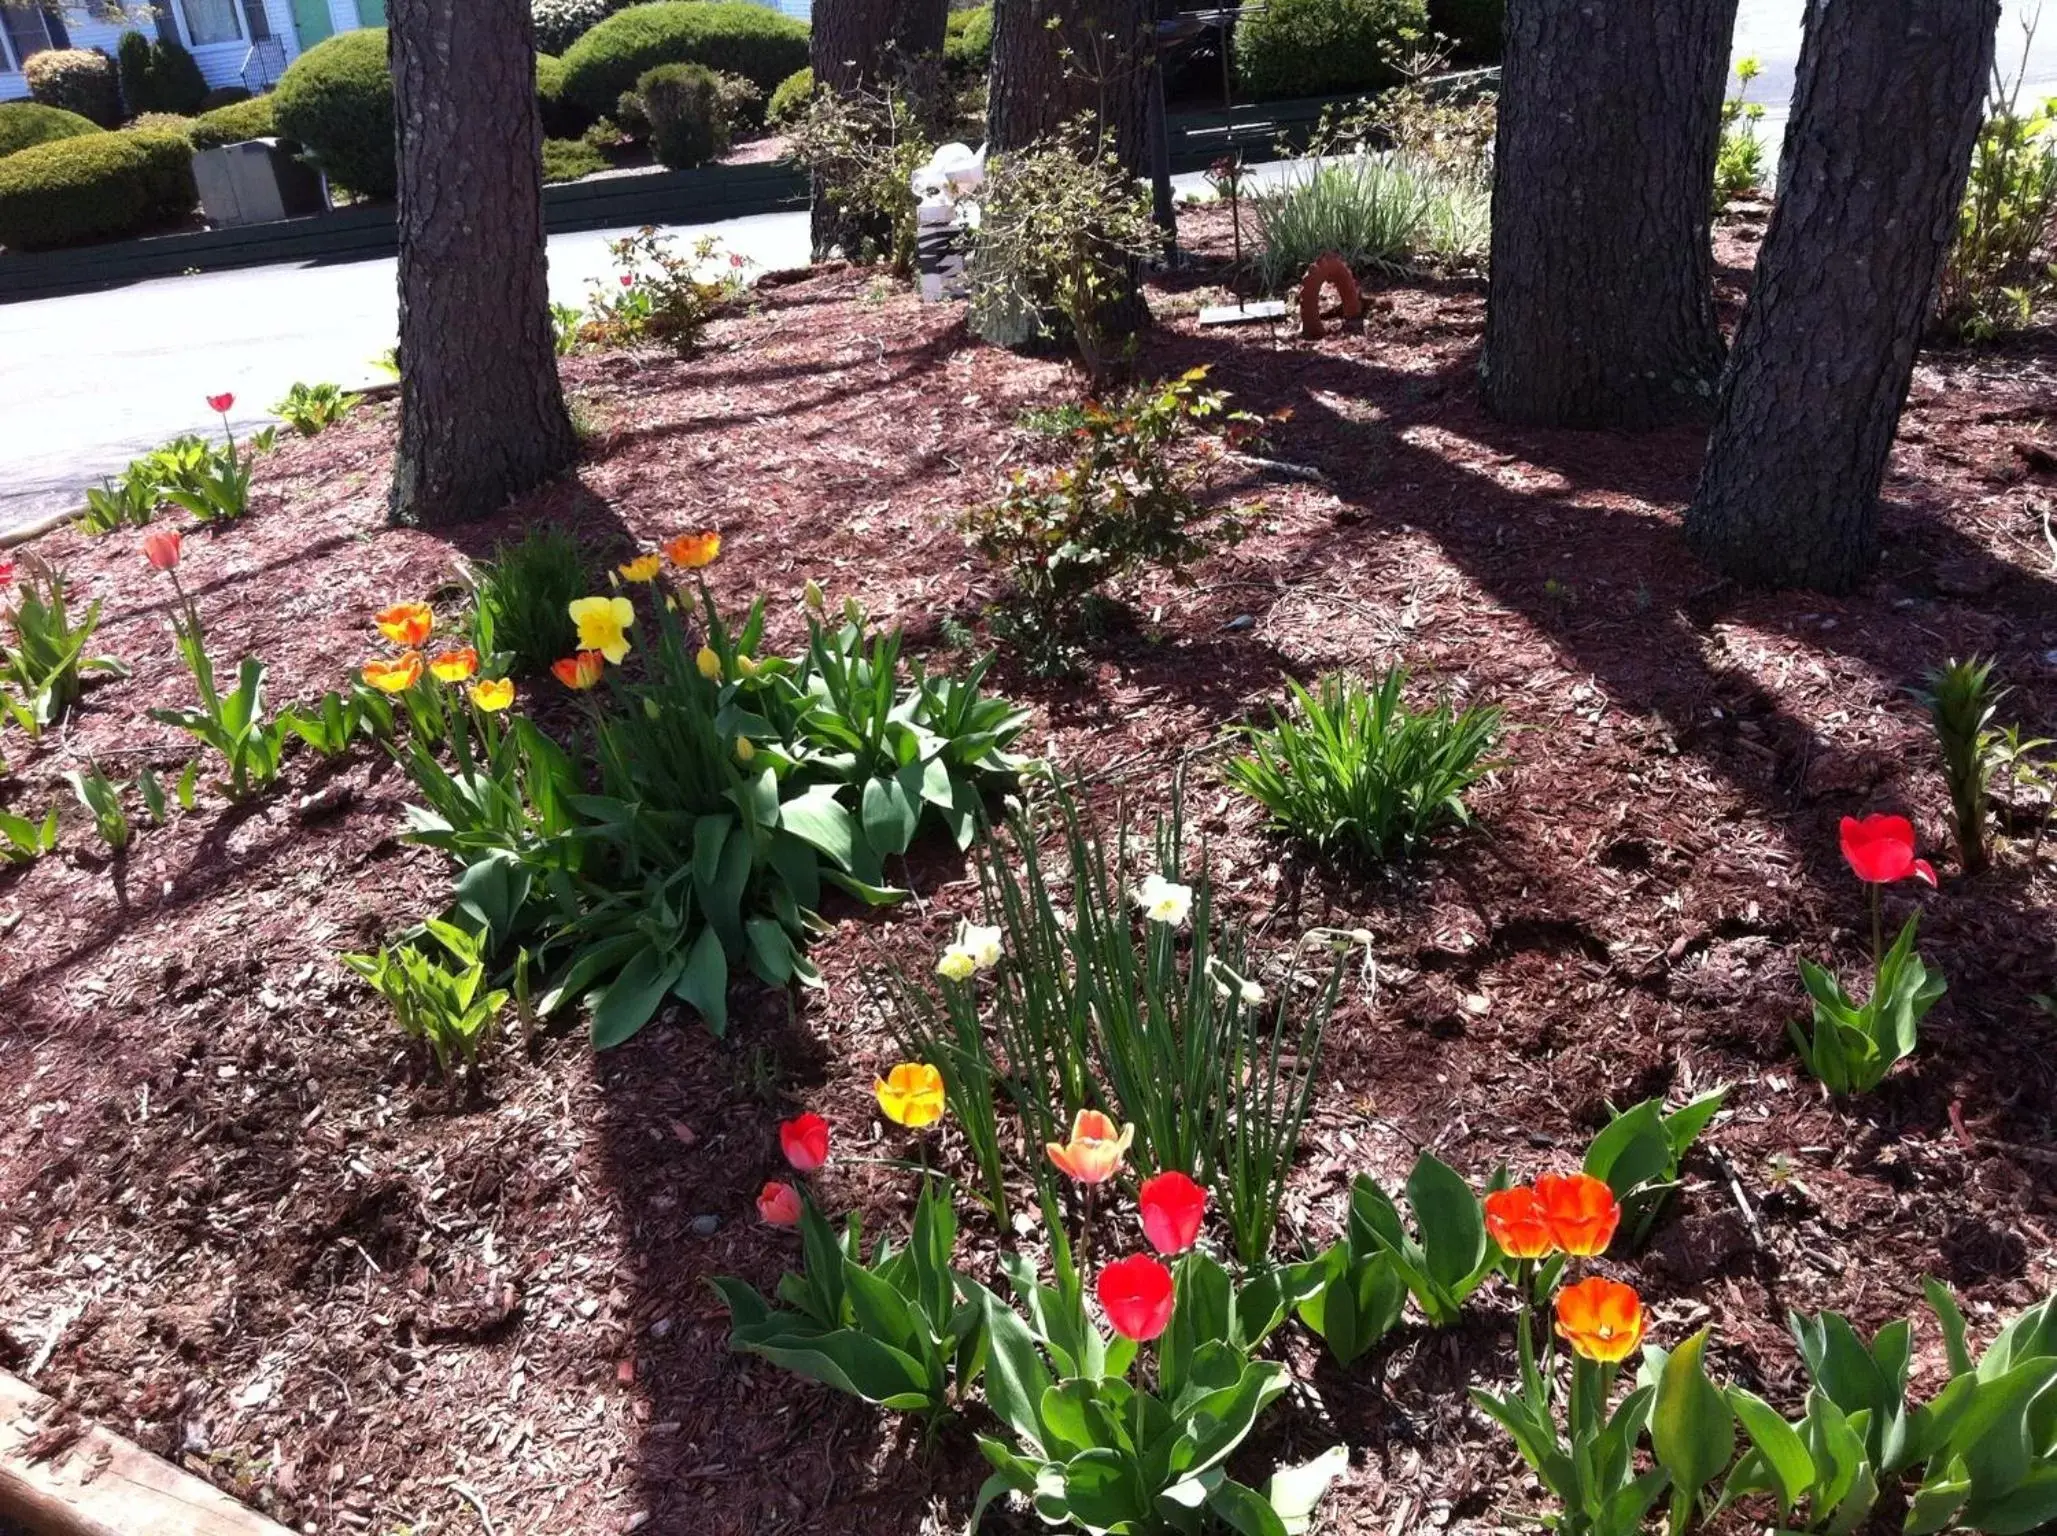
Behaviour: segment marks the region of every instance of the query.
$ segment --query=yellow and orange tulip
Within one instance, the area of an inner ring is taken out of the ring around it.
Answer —
[[[1103,1183],[1119,1171],[1134,1137],[1134,1125],[1118,1127],[1106,1114],[1092,1110],[1082,1110],[1075,1117],[1068,1143],[1046,1143],[1046,1153],[1056,1167],[1076,1182],[1091,1185]]]
[[[476,675],[479,665],[479,655],[472,647],[460,647],[437,654],[428,663],[431,673],[440,681],[453,684],[466,681]]]
[[[405,692],[420,681],[423,670],[423,659],[419,652],[410,650],[394,660],[374,659],[366,662],[361,669],[362,681],[385,694],[395,695]]]
[[[687,569],[702,568],[712,563],[719,555],[721,548],[721,534],[711,530],[677,536],[665,544],[664,553],[673,565]]]
[[[1646,1315],[1638,1293],[1629,1286],[1594,1275],[1560,1291],[1556,1299],[1557,1331],[1581,1357],[1603,1363],[1615,1363],[1624,1360],[1639,1347],[1646,1329]]]
[[[418,648],[426,642],[434,628],[434,613],[428,604],[420,602],[403,602],[387,608],[374,615],[374,622],[381,635],[391,643],[410,649]]]

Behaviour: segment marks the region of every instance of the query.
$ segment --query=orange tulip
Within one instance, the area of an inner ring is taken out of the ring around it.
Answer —
[[[1620,1222],[1620,1205],[1606,1182],[1582,1173],[1567,1175],[1545,1174],[1535,1181],[1535,1195],[1556,1245],[1572,1256],[1589,1257],[1604,1253]]]
[[[874,1091],[882,1112],[895,1123],[911,1129],[921,1129],[941,1119],[946,1107],[945,1085],[940,1072],[927,1063],[902,1063],[893,1067],[884,1079],[875,1079]]]
[[[361,669],[362,680],[371,687],[388,694],[400,694],[415,686],[422,676],[423,660],[419,652],[410,650],[392,661],[377,659],[367,661]]]
[[[180,562],[182,537],[181,533],[175,530],[157,529],[143,537],[142,549],[150,565],[161,571],[174,570]]]
[[[1507,1256],[1519,1260],[1532,1260],[1546,1257],[1556,1250],[1558,1245],[1548,1224],[1547,1217],[1533,1189],[1525,1186],[1490,1192],[1484,1199],[1484,1218],[1487,1231]]]
[[[591,690],[600,680],[604,671],[604,658],[599,651],[587,650],[554,662],[551,669],[556,678],[567,687],[577,691]]]
[[[375,625],[383,636],[393,644],[412,649],[423,645],[434,629],[434,612],[427,604],[419,602],[405,602],[388,607],[374,616]]]
[[[447,683],[463,682],[475,675],[479,665],[478,653],[472,647],[461,647],[441,653],[432,658],[429,663],[430,670],[437,679]]]
[[[1556,1303],[1558,1333],[1584,1358],[1604,1363],[1617,1363],[1633,1353],[1642,1342],[1647,1320],[1638,1293],[1628,1285],[1594,1276],[1559,1291]]]
[[[1069,1144],[1046,1143],[1046,1153],[1058,1169],[1077,1182],[1090,1186],[1105,1182],[1120,1169],[1134,1136],[1134,1125],[1117,1128],[1111,1119],[1100,1111],[1082,1110],[1074,1117]]]
[[[687,569],[698,569],[710,564],[718,557],[721,547],[721,535],[714,531],[680,535],[664,545],[665,556],[675,565]]]

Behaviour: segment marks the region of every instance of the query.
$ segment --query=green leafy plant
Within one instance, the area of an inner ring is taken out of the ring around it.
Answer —
[[[58,845],[59,810],[53,805],[40,822],[9,812],[0,810],[0,861],[9,864],[28,863],[43,855],[54,851]]]
[[[577,350],[585,312],[576,306],[554,303],[550,306],[555,354],[561,357],[571,355]]]
[[[1966,1347],[1967,1325],[1952,1296],[1934,1280],[1924,1280],[1926,1293],[1943,1331],[1953,1378],[1918,1415],[1915,1436],[1927,1465],[1903,1527],[1908,1536],[1925,1536],[1949,1526],[1990,1536],[2022,1536],[2057,1520],[2057,1353],[2057,1296],[2012,1319],[1974,1365]]]
[[[1891,948],[1877,964],[1871,996],[1861,1005],[1847,995],[1832,972],[1803,957],[1800,961],[1803,983],[1812,1003],[1813,1027],[1811,1040],[1796,1021],[1787,1024],[1789,1034],[1809,1071],[1833,1093],[1868,1092],[1876,1088],[1893,1066],[1913,1052],[1918,1041],[1918,1022],[1947,990],[1943,976],[1929,971],[1913,950],[1919,914],[1911,915]]]
[[[1482,1202],[1466,1179],[1428,1151],[1420,1153],[1404,1188],[1416,1231],[1409,1234],[1393,1201],[1368,1175],[1360,1175],[1352,1187],[1352,1219],[1388,1257],[1394,1271],[1432,1326],[1448,1326],[1458,1321],[1463,1303],[1498,1266],[1501,1258],[1485,1230]]]
[[[194,435],[182,435],[149,456],[157,475],[161,497],[185,509],[203,523],[235,521],[247,513],[255,457],[273,446],[274,429],[268,427],[253,435],[247,453],[239,453],[232,435],[219,448]]]
[[[510,994],[503,990],[487,989],[483,938],[453,923],[433,918],[424,925],[427,937],[434,939],[448,958],[432,954],[419,939],[368,954],[343,954],[342,962],[365,979],[392,1007],[403,1033],[427,1043],[440,1070],[447,1073],[455,1056],[473,1064]]]
[[[2035,23],[2032,17],[2026,25],[2021,63],[2010,82],[1996,68],[1985,121],[1976,140],[1956,234],[1937,287],[1935,318],[1940,330],[1966,340],[1981,341],[2030,323],[2036,302],[2051,291],[2049,230],[2057,211],[2057,100],[2026,107],[2021,99]]]
[[[111,851],[118,853],[127,848],[131,833],[131,822],[122,801],[128,784],[110,780],[94,764],[85,769],[67,771],[65,777],[78,801],[92,817],[96,832]]]
[[[718,158],[728,150],[732,125],[715,72],[698,64],[674,63],[656,66],[639,76],[634,93],[651,125],[651,146],[660,162],[670,169],[690,168]]]
[[[152,458],[147,457],[129,463],[118,482],[104,477],[101,486],[89,488],[85,492],[87,504],[78,521],[81,531],[94,536],[103,535],[123,527],[147,527],[162,499],[161,487]]]
[[[1697,1097],[1675,1111],[1666,1111],[1661,1099],[1650,1099],[1615,1113],[1587,1149],[1582,1171],[1607,1183],[1621,1205],[1621,1221],[1632,1246],[1640,1246],[1678,1182],[1683,1157],[1721,1108],[1728,1091],[1724,1086]]]
[[[1221,468],[1221,453],[1202,438],[1203,429],[1218,422],[1228,444],[1248,442],[1261,424],[1256,416],[1227,410],[1227,394],[1201,389],[1207,370],[1197,368],[1175,379],[1081,406],[1070,434],[1073,458],[1067,466],[1016,471],[999,500],[967,511],[961,526],[978,552],[1006,568],[1013,581],[1013,596],[996,614],[1002,633],[1044,669],[1063,664],[1090,597],[1150,566],[1180,575],[1189,563],[1240,538],[1243,524],[1233,513],[1216,512],[1203,501]]]
[[[1245,728],[1253,752],[1228,765],[1227,780],[1266,806],[1274,826],[1308,842],[1323,853],[1340,853],[1369,864],[1414,854],[1441,826],[1470,824],[1464,793],[1502,764],[1488,756],[1502,735],[1501,710],[1481,704],[1457,710],[1446,696],[1429,710],[1415,711],[1404,700],[1405,671],[1395,665],[1370,687],[1348,673],[1323,678],[1314,693],[1288,679],[1294,708],[1274,715],[1270,726]]]
[[[882,1407],[937,1417],[947,1412],[984,1366],[983,1309],[974,1291],[951,1267],[957,1229],[956,1216],[940,1185],[929,1181],[916,1204],[910,1241],[900,1250],[881,1238],[868,1264],[862,1259],[860,1222],[853,1213],[839,1237],[809,1199],[802,1201],[800,1223],[805,1268],[780,1280],[777,1295],[787,1306],[776,1310],[750,1286],[737,1279],[717,1278],[712,1283],[729,1308],[733,1326],[731,1349],[760,1356],[784,1368]]]
[[[1991,727],[1998,703],[2008,690],[1991,686],[1992,663],[1974,657],[1967,661],[1952,660],[1929,673],[1916,697],[1927,707],[1943,758],[1945,776],[1951,795],[1953,826],[1962,866],[1966,873],[1979,873],[1989,865],[1986,806],[1996,754],[1997,734]]]
[[[914,174],[931,159],[936,146],[933,113],[925,112],[903,83],[895,81],[882,89],[841,92],[814,89],[811,70],[796,99],[788,99],[787,157],[816,177],[820,196],[836,212],[845,241],[859,257],[874,249],[889,262],[895,276],[908,279],[914,271],[917,199],[913,187]],[[786,88],[783,84],[773,101],[775,111]]]
[[[78,701],[86,678],[94,675],[126,677],[128,669],[116,660],[86,654],[99,625],[102,604],[96,599],[81,613],[74,613],[65,579],[54,566],[36,556],[21,554],[13,564],[16,603],[4,616],[10,638],[0,645],[0,698],[12,718],[33,738],[60,719]]]
[[[1297,1282],[1309,1293],[1298,1304],[1298,1318],[1325,1343],[1337,1364],[1346,1368],[1400,1322],[1409,1287],[1392,1262],[1391,1251],[1377,1230],[1386,1215],[1368,1178],[1353,1184],[1346,1236],[1294,1270]]]
[[[1307,155],[1280,179],[1253,187],[1246,196],[1256,218],[1259,243],[1252,259],[1258,280],[1270,291],[1298,284],[1312,262],[1326,253],[1338,254],[1355,272],[1403,273],[1425,260],[1450,270],[1479,266],[1489,245],[1490,182],[1480,174],[1456,172],[1391,150],[1335,157]]]
[[[529,529],[517,541],[495,544],[491,559],[475,564],[469,572],[474,598],[472,629],[475,648],[485,657],[503,661],[515,676],[542,674],[571,648],[574,632],[566,614],[570,603],[592,589],[592,577],[585,553],[576,538],[560,527],[545,525]]]
[[[177,573],[177,547],[174,542],[164,571],[172,582],[178,606],[173,619],[174,640],[180,656],[195,681],[200,701],[199,708],[152,708],[149,717],[182,730],[220,754],[230,775],[226,788],[230,798],[239,800],[270,785],[280,770],[284,741],[280,723],[265,718],[263,694],[267,665],[255,656],[241,661],[235,687],[225,695],[219,688],[197,605],[184,588]]]
[[[593,278],[587,319],[580,332],[580,340],[599,346],[627,346],[662,342],[682,356],[691,355],[718,307],[741,293],[742,256],[732,254],[725,263],[715,263],[719,242],[714,236],[697,239],[690,254],[682,255],[651,225],[608,244],[619,271],[614,282]],[[716,266],[712,276],[702,275],[711,262]]]
[[[303,437],[311,437],[343,420],[363,400],[361,395],[345,392],[333,383],[308,384],[295,381],[284,398],[273,405],[272,410]]]
[[[1762,71],[1761,62],[1754,57],[1745,57],[1735,62],[1736,93],[1723,101],[1720,116],[1721,129],[1716,162],[1714,200],[1717,211],[1730,200],[1764,187],[1764,150],[1758,128],[1765,115],[1764,105],[1746,100],[1750,84]]]
[[[1241,1261],[1252,1268],[1266,1262],[1318,1068],[1322,1037],[1337,997],[1340,965],[1323,985],[1303,990],[1290,971],[1273,999],[1253,980],[1244,932],[1215,916],[1210,883],[1197,860],[1190,869],[1179,814],[1159,825],[1147,851],[1133,848],[1125,828],[1108,844],[1089,832],[1071,793],[1054,787],[1054,821],[1068,875],[1055,889],[1045,866],[1046,829],[1029,813],[1010,821],[1011,860],[994,845],[977,861],[984,907],[995,925],[998,955],[987,992],[944,975],[941,1006],[902,976],[891,985],[896,1027],[908,1051],[940,1070],[980,1168],[988,1204],[1003,1217],[1008,1207],[998,1110],[1003,1101],[1019,1117],[1026,1146],[1064,1140],[1063,1127],[1082,1109],[1103,1107],[1134,1126],[1138,1159],[1155,1169],[1182,1171],[1215,1191]],[[1131,912],[1145,898],[1144,933],[1138,943]],[[1049,1172],[1037,1158],[1029,1174],[1047,1189]]]

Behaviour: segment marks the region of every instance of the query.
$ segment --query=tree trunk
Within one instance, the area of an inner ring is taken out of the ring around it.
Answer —
[[[940,60],[945,38],[949,0],[820,0],[813,9],[810,27],[810,65],[816,87],[844,94],[870,90],[892,81],[894,61],[904,66],[931,55]],[[882,241],[891,232],[866,225],[827,201],[817,176],[811,206],[811,241],[815,260],[823,259],[838,244],[852,252],[866,236]],[[941,81],[940,66],[934,72],[936,83]]]
[[[987,121],[987,153],[998,156],[1053,137],[1083,113],[1108,133],[1123,169],[1139,178],[1146,170],[1153,66],[1152,7],[1148,0],[994,0],[994,29]],[[1101,309],[1100,326],[1108,337],[1127,337],[1148,326],[1149,312],[1141,293],[1139,264],[1130,262],[1125,287]],[[1011,343],[1010,335],[992,334],[985,339]]]
[[[1723,358],[1712,293],[1711,212],[1720,110],[1738,0],[1509,0],[1495,152],[1488,312],[1481,369],[1484,404],[1493,415],[1517,423],[1558,427],[1643,429],[1706,414]]]
[[[2000,0],[1808,0],[1792,113],[1784,145],[1775,203],[1721,393],[1702,477],[1684,524],[1693,548],[1725,574],[1742,582],[1844,591],[1863,577],[1876,554],[1876,501],[1937,282],[1954,234],[1993,54]]]
[[[399,437],[390,502],[394,520],[436,527],[486,517],[573,462],[579,446],[564,403],[556,362],[547,288],[533,35],[528,0],[391,0],[389,45],[398,143],[399,329],[403,379]]]

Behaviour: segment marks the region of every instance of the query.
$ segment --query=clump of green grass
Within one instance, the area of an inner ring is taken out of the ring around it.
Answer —
[[[1410,856],[1441,828],[1471,822],[1464,794],[1502,763],[1490,757],[1502,734],[1502,710],[1475,704],[1459,711],[1446,696],[1429,709],[1414,710],[1403,697],[1406,673],[1395,666],[1370,685],[1347,672],[1323,677],[1312,692],[1290,679],[1291,704],[1267,726],[1244,728],[1251,752],[1228,765],[1227,780],[1265,806],[1275,827],[1327,854],[1373,865]]]
[[[571,649],[575,634],[568,615],[569,603],[591,591],[586,558],[577,541],[562,529],[547,527],[531,530],[518,541],[496,545],[492,560],[479,563],[473,573],[475,593],[474,639],[479,652],[489,655],[504,653],[512,657],[511,671],[521,675],[538,674]]]
[[[1260,246],[1253,260],[1261,282],[1272,290],[1295,280],[1323,253],[1335,252],[1356,272],[1407,270],[1424,260],[1456,268],[1483,262],[1489,243],[1490,186],[1476,177],[1431,166],[1398,154],[1359,152],[1320,162],[1308,161],[1276,185],[1253,190],[1247,197],[1257,219]]]

